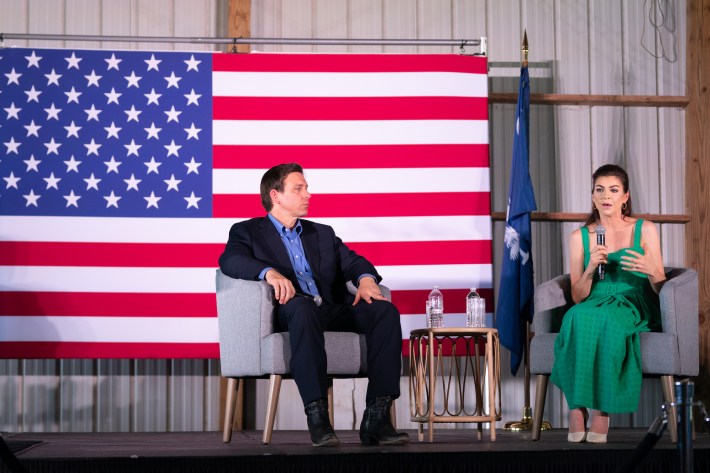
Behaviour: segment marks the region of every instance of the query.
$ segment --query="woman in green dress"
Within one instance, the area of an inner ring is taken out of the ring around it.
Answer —
[[[618,165],[603,165],[593,173],[592,211],[584,226],[572,233],[570,240],[570,278],[574,305],[565,315],[554,347],[555,361],[550,380],[564,392],[569,408],[569,442],[606,443],[609,425],[609,413],[634,412],[638,406],[642,377],[639,332],[660,329],[660,314],[657,295],[665,279],[658,232],[653,223],[632,217],[628,174]],[[597,245],[597,227],[605,228],[605,244]],[[604,265],[604,278],[600,278],[599,265]],[[588,433],[585,423],[592,416]]]

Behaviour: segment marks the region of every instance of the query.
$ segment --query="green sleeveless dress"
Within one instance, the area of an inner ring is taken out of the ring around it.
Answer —
[[[585,407],[612,413],[633,412],[637,410],[640,395],[642,372],[639,333],[643,331],[656,331],[660,329],[660,311],[658,297],[652,289],[646,275],[621,269],[621,256],[629,249],[625,248],[609,254],[605,272],[605,280],[599,280],[595,274],[590,294],[585,300],[574,306],[565,314],[554,347],[555,360],[550,380],[563,391],[570,409]],[[630,249],[643,253],[640,243],[643,220],[639,219],[634,227],[634,245]],[[588,265],[590,256],[588,227],[581,228],[584,251],[584,268]]]

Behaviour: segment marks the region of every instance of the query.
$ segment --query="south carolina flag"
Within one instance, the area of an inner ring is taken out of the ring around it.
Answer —
[[[486,58],[457,55],[381,55],[225,54],[215,53],[61,50],[8,48],[0,50],[0,325],[0,358],[218,358],[214,271],[232,222],[265,214],[258,195],[261,174],[276,163],[301,162],[313,194],[309,218],[331,225],[345,242],[376,265],[403,316],[403,337],[423,324],[424,302],[434,283],[443,288],[451,324],[462,322],[467,288],[475,285],[491,301],[491,239]]]

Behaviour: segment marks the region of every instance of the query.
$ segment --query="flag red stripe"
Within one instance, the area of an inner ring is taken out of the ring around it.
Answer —
[[[455,193],[403,193],[381,194],[320,194],[311,201],[308,216],[312,218],[341,217],[376,217],[399,216],[451,216],[490,215],[490,192],[457,192]],[[260,196],[252,194],[216,194],[213,201],[213,216],[219,218],[246,218],[264,214]]]
[[[462,73],[487,74],[487,61],[485,57],[473,58],[469,56],[436,54],[420,54],[416,56],[416,61],[412,60],[412,55],[382,54],[367,55],[349,54],[329,54],[325,61],[323,55],[303,54],[255,54],[241,55],[236,61],[231,54],[215,54],[212,59],[214,71],[253,72],[365,72],[458,72]]]
[[[99,293],[77,292],[38,292],[8,291],[0,293],[0,316],[31,316],[36,315],[69,316],[141,317],[217,317],[215,293]]]
[[[243,168],[248,169],[267,169],[277,164],[287,161],[299,162],[306,169],[324,168],[329,169],[370,168],[400,168],[404,162],[408,168],[453,167],[489,167],[489,144],[459,144],[437,145],[366,145],[340,146],[318,145],[313,146],[301,145],[286,146],[252,145],[213,145],[213,165],[215,169]]]
[[[402,314],[421,314],[425,313],[425,304],[431,289],[424,290],[392,290],[392,302]],[[469,289],[441,289],[444,299],[444,307],[445,313],[466,313],[466,299]],[[480,296],[486,300],[486,308],[487,312],[493,312],[494,305],[493,294],[493,289],[489,288],[476,289]],[[382,281],[384,285],[388,282]]]
[[[5,359],[21,358],[26,359],[74,359],[85,358],[90,359],[133,358],[164,359],[194,358],[213,359],[219,358],[219,345],[215,343],[120,343],[98,342],[2,342],[0,346],[0,358]]]
[[[213,102],[213,119],[218,120],[433,120],[437,119],[450,120],[488,120],[487,98],[475,97],[214,97]]]
[[[177,243],[116,243],[74,242],[0,242],[0,265],[34,266],[119,267],[217,267],[217,261],[225,246],[223,243],[211,244]],[[347,243],[351,249],[366,257],[376,266],[387,265],[473,264],[491,264],[492,247],[490,240],[462,240],[460,241],[367,242]]]

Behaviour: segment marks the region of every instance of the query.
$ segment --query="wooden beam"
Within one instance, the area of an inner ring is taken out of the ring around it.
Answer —
[[[229,29],[228,33],[230,38],[250,38],[250,16],[251,0],[229,0]],[[236,52],[242,53],[246,53],[250,51],[250,44],[240,44],[236,46]],[[234,47],[230,47],[230,52]]]
[[[584,222],[589,214],[585,213],[550,212],[531,212],[531,221],[550,222]],[[684,224],[691,222],[690,216],[686,215],[671,215],[649,214],[635,214],[634,217],[640,218],[657,223]],[[506,216],[505,212],[492,212],[492,221],[506,221]]]
[[[685,111],[685,121],[686,139],[685,143],[686,187],[686,212],[693,217],[690,225],[686,226],[686,264],[697,270],[699,281],[700,368],[700,374],[696,379],[696,400],[700,399],[708,406],[710,402],[710,219],[707,213],[710,200],[710,137],[707,133],[710,129],[710,91],[707,86],[710,82],[710,0],[688,0],[687,7],[686,90],[691,100]]]
[[[630,95],[594,95],[572,94],[531,94],[530,101],[533,104],[562,105],[601,106],[644,107],[662,107],[685,108],[688,104],[690,100],[688,96],[652,96]],[[489,103],[517,103],[518,93],[489,93]]]

